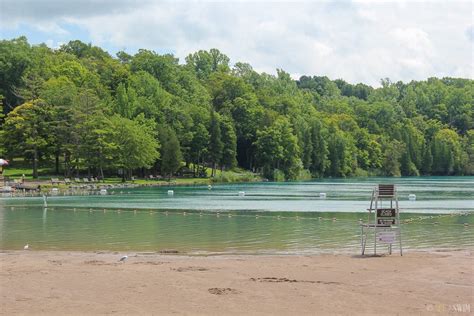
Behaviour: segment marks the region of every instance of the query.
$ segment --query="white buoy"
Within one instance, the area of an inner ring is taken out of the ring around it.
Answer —
[[[174,191],[172,190],[168,190],[167,193],[169,196],[173,196],[174,195]]]
[[[100,192],[101,195],[107,195],[107,190],[105,189],[101,189]]]
[[[408,197],[409,200],[412,201],[416,201],[416,195],[414,194],[409,194]]]
[[[241,197],[244,197],[245,196],[245,192],[243,191],[239,191],[238,195]]]
[[[319,193],[320,200],[321,199],[325,199],[326,197],[326,193]]]
[[[211,190],[212,189],[212,185],[209,184],[208,186],[208,190]]]

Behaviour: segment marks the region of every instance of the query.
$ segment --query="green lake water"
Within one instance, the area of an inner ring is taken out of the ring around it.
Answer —
[[[128,251],[156,251],[171,249],[191,254],[232,253],[305,254],[336,252],[359,253],[360,235],[359,219],[365,219],[372,189],[376,183],[393,183],[397,185],[402,219],[411,221],[401,226],[404,249],[474,248],[474,177],[418,177],[414,178],[365,178],[335,179],[306,182],[282,183],[254,183],[213,185],[211,190],[206,186],[172,187],[146,187],[108,190],[108,195],[49,196],[47,209],[43,209],[43,199],[38,197],[13,198],[5,197],[0,198],[0,250],[21,249],[27,242],[32,249],[51,250]],[[416,201],[408,201],[408,194],[416,194]],[[319,199],[320,192],[326,193],[326,199]],[[174,190],[174,195],[168,195],[168,190]],[[245,196],[239,196],[239,192],[245,192]]]

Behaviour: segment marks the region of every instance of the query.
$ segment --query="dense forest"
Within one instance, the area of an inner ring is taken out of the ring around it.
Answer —
[[[42,164],[55,165],[56,173],[70,176],[81,173],[100,176],[115,174],[122,169],[125,176],[153,174],[172,175],[185,165],[196,177],[205,174],[204,169],[227,170],[238,167],[258,172],[268,179],[287,180],[314,177],[338,177],[376,175],[474,175],[474,80],[454,78],[430,78],[425,81],[397,82],[383,79],[379,88],[316,76],[304,76],[294,81],[286,71],[278,69],[276,76],[254,71],[250,64],[239,62],[232,65],[228,57],[216,49],[191,53],[182,61],[170,54],[161,55],[149,50],[140,50],[133,56],[122,51],[114,57],[102,49],[79,41],[72,41],[54,50],[45,45],[30,45],[25,37],[0,41],[0,156],[12,159],[22,159],[32,165],[34,177]]]

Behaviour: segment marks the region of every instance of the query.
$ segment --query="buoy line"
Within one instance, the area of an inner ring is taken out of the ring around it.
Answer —
[[[304,220],[323,222],[336,222],[354,224],[360,224],[365,222],[366,218],[348,219],[334,217],[307,217],[303,216],[299,213],[291,216],[264,214],[255,212],[251,214],[238,214],[231,212],[227,212],[217,211],[213,212],[193,211],[187,211],[173,210],[175,211],[152,209],[131,209],[111,208],[109,209],[101,207],[102,208],[79,207],[73,208],[57,206],[53,206],[47,210],[68,210],[76,212],[81,211],[89,213],[100,213],[104,214],[111,213],[119,214],[123,213],[132,213],[135,215],[139,213],[147,213],[152,215],[156,214],[165,216],[172,215],[185,217],[188,216],[202,216],[231,219],[235,217],[250,218],[258,219],[262,218],[266,219],[285,220],[306,221]],[[437,218],[461,216],[468,216],[472,213],[466,212],[458,213],[431,215],[425,215],[415,216],[405,219],[401,219],[401,225],[407,225],[412,224],[428,226],[463,226],[466,228],[474,227],[474,225],[469,223],[441,223],[436,220]],[[13,211],[17,209],[27,209],[32,205],[16,205],[9,208]],[[424,222],[427,220],[434,220],[434,222],[430,223]]]

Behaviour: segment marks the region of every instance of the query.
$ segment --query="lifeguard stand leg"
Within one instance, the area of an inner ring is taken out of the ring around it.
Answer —
[[[397,196],[395,200],[396,206],[397,215],[398,233],[399,245],[400,251],[400,255],[403,256],[402,244],[401,231],[401,226],[400,217],[398,201],[398,197]]]
[[[375,199],[375,204],[374,221],[374,255],[376,255],[377,241],[377,209],[379,208],[378,203],[379,203],[378,196],[376,196]]]

